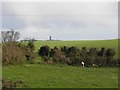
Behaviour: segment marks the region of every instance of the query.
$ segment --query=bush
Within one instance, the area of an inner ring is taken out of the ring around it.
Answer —
[[[68,48],[70,47],[64,46],[62,48],[61,46],[61,51],[65,53],[67,55],[69,53]]]
[[[3,66],[5,64],[12,64],[23,63],[24,55],[24,51],[22,45],[16,42],[5,42],[7,43],[3,43],[2,48],[2,62]]]
[[[25,55],[27,60],[33,60],[35,57],[34,51],[30,48],[26,46],[25,49],[25,53],[26,51]]]
[[[51,49],[50,55],[52,58],[54,63],[55,62],[64,63],[64,64],[67,63],[67,59],[65,53],[58,49],[59,48],[53,48],[55,49]]]
[[[71,65],[80,65],[81,61],[80,56],[80,50],[76,47],[69,47],[68,50],[69,51],[67,55],[67,57],[71,58],[70,59]]]
[[[96,64],[99,66],[105,66],[106,56],[105,57],[106,50],[103,46],[100,51],[97,51],[97,56],[95,61],[95,65]]]
[[[86,66],[89,65],[89,62],[87,58],[88,58],[87,55],[88,51],[87,53],[87,48],[85,47],[83,47],[80,53],[80,59],[83,63],[84,61]]]
[[[34,63],[35,53],[34,52],[35,48],[33,42],[30,41],[27,46],[24,47],[24,51],[26,59],[27,60],[31,62],[29,63]]]
[[[22,43],[14,42],[5,42],[7,43],[3,43],[2,48],[2,63],[3,65],[8,64],[19,64],[17,63],[22,64],[25,59],[26,59],[32,62],[35,56],[34,52],[34,48],[32,47],[35,47],[31,44],[28,44],[27,46],[20,44]]]
[[[73,65],[80,66],[82,61],[83,62],[85,63],[85,66],[113,66],[118,65],[118,62],[114,60],[113,61],[113,57],[115,54],[114,50],[110,48],[109,49],[105,49],[104,47],[99,51],[95,48],[91,48],[88,50],[87,51],[86,47],[84,47],[80,50],[79,48],[71,46],[71,47],[64,46],[59,49],[56,47],[55,47],[52,49],[51,50],[48,46],[45,46],[41,47],[39,51],[39,55],[43,58],[43,60],[48,62],[49,60],[49,59],[53,61],[54,62],[62,63],[70,65]]]
[[[2,82],[2,89],[15,88],[19,88],[24,86],[24,81],[20,80],[16,81],[7,80],[3,79]]]
[[[106,51],[104,47],[102,47],[100,51],[99,51],[97,55],[100,56],[105,56],[105,53]]]
[[[48,61],[47,58],[48,57],[50,56],[50,48],[47,46],[43,46],[41,47],[40,48],[38,54],[41,56],[44,61]]]
[[[31,49],[32,52],[33,50],[34,52],[35,48],[33,41],[30,41],[27,46],[27,47]]]
[[[118,66],[118,61],[116,60],[112,60],[109,62],[109,66]]]
[[[97,56],[97,52],[96,48],[90,48],[88,53],[87,54],[87,59],[88,61],[86,62],[90,62],[88,64],[89,66],[93,66],[93,65],[95,62]]]
[[[113,49],[109,48],[110,49],[107,49],[105,54],[106,58],[105,66],[106,65],[107,66],[111,66],[112,63],[111,62],[113,59],[114,54],[115,56],[115,51]]]
[[[105,57],[103,56],[97,56],[94,62],[94,64],[100,67],[103,66],[105,66]]]

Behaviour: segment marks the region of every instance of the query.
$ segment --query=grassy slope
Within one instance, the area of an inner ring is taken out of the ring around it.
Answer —
[[[99,87],[106,88],[117,88],[118,78],[117,71],[118,73],[117,68],[90,68],[74,67],[70,66],[56,65],[45,65],[33,64],[29,65],[28,64],[24,65],[20,65],[12,66],[3,67],[3,79],[4,77],[11,80],[24,80],[26,86],[24,87],[39,88],[37,87],[42,88],[101,88]]]
[[[117,68],[86,68],[76,67],[57,65],[48,65],[30,64],[24,64],[24,65],[6,66],[5,65],[2,69],[3,77],[4,78],[12,80],[24,80],[25,82],[26,87],[35,87],[33,88],[39,87],[50,88],[48,87],[57,88],[63,88],[67,87],[72,88],[82,88],[86,87],[91,88],[97,87],[98,89],[99,87],[106,88],[108,87],[111,88],[117,87],[118,79],[118,73]],[[118,50],[118,41],[116,40],[108,40],[104,41],[39,41],[35,42],[36,51],[38,50],[40,46],[47,45],[51,47],[57,46],[59,47],[64,45],[69,46],[76,46],[80,48],[84,46],[88,47],[87,48],[93,47],[102,48],[100,47],[112,48],[116,50],[116,53]],[[37,59],[36,57],[36,61],[40,59],[39,58]],[[117,57],[118,53],[117,52],[116,57]]]
[[[37,50],[41,47],[39,46],[47,45],[51,47],[58,46],[56,47],[65,46],[63,45],[68,46],[77,46],[78,48],[87,47],[88,48],[95,47],[99,49],[102,47],[109,48],[113,48],[114,49],[116,53],[115,58],[118,58],[118,40],[116,39],[114,40],[90,40],[86,41],[88,40],[74,41],[36,41],[35,43],[36,51],[39,51]]]

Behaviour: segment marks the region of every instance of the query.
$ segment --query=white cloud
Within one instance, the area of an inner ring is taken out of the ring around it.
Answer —
[[[24,2],[18,3],[12,2],[14,3],[3,3],[3,9],[4,9],[3,13],[4,13],[6,9],[5,8],[12,10],[15,13],[12,15],[15,15],[22,20],[27,24],[30,25],[37,22],[41,21],[52,16],[53,17],[59,16],[66,17],[70,17],[67,19],[73,19],[80,20],[87,23],[97,23],[102,22],[102,24],[109,24],[108,22],[108,19],[99,19],[100,16],[101,18],[108,17],[117,17],[118,13],[118,8],[117,3],[104,3],[94,2],[90,2],[84,3],[86,2],[72,3],[68,3],[70,2],[64,3],[66,2],[62,3],[63,2],[58,3],[52,2],[54,3],[33,3],[35,2],[31,3]],[[91,16],[96,16],[93,18],[91,18]]]
[[[2,3],[0,1],[0,30],[2,27]]]
[[[119,2],[119,0],[0,0],[3,2]]]
[[[112,2],[103,3],[105,2],[77,2],[79,3],[74,2],[70,3],[72,2],[62,2],[56,3],[58,2],[51,2],[53,3],[49,2],[45,3],[45,2],[38,3],[34,2],[32,3],[24,2],[18,3],[12,2],[14,3],[3,3],[3,9],[5,5],[10,9],[12,9],[15,13],[17,15],[43,15],[43,16],[45,15],[49,16],[50,15],[117,15],[117,10],[118,6],[117,5],[118,3],[114,2],[110,3]]]
[[[63,39],[69,38],[72,39],[72,38],[79,39],[83,37],[84,38],[92,38],[96,39],[97,37],[100,38],[101,36],[102,40],[104,38],[116,38],[118,30],[117,31],[118,23],[117,25],[118,16],[117,18],[118,11],[117,2],[112,3],[110,2],[103,3],[101,2],[76,2],[62,2],[58,3],[54,2],[50,2],[44,3],[46,2],[36,3],[32,3],[24,2],[18,3],[12,2],[14,3],[3,3],[3,15],[5,16],[9,16],[16,17],[24,22],[26,26],[20,29],[17,29],[22,33],[22,37],[34,37],[44,39],[50,35],[52,35],[59,39],[59,37],[63,37]],[[104,34],[102,33],[104,30]],[[15,20],[14,23],[16,23]]]
[[[21,34],[21,38],[24,39],[27,37],[28,38],[42,39],[47,39],[46,36],[47,38],[50,34],[51,30],[49,29],[42,28],[38,28],[34,26],[29,26],[31,27],[22,28],[24,29],[19,30]]]

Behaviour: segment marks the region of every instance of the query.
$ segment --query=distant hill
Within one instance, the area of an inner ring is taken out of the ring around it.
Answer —
[[[86,47],[88,48],[95,47],[99,49],[103,47],[107,48],[111,48],[115,50],[116,53],[115,58],[118,58],[118,39],[114,39],[110,40],[81,40],[67,41],[36,41],[35,44],[36,50],[37,52],[40,47],[41,46],[46,45],[51,47],[58,46],[56,47],[67,46],[75,46],[79,48]]]

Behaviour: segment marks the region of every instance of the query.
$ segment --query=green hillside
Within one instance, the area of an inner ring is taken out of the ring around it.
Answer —
[[[22,65],[18,65],[3,67],[3,78],[5,78],[8,80],[10,80],[15,81],[20,80],[24,81],[24,86],[22,87],[31,88],[117,88],[118,86],[118,72],[117,68],[111,67],[113,68],[86,68],[69,66],[61,65],[56,65],[32,64],[26,64]]]
[[[17,81],[21,80],[24,82],[22,88],[118,88],[118,68],[116,67],[80,67],[72,66],[61,64],[51,64],[39,63],[38,65],[38,62],[40,62],[41,58],[36,56],[34,65],[26,62],[24,64],[20,65],[13,65],[3,66],[2,69],[2,77],[7,80]],[[108,48],[112,48],[114,49],[116,53],[115,58],[117,58],[118,54],[118,40],[92,40],[88,41],[84,40],[86,41],[38,41],[34,42],[36,51],[41,47],[39,46],[47,45],[51,47],[51,48],[55,46],[60,47],[65,45],[66,46],[76,46],[79,48],[86,47],[88,48],[95,47],[99,49],[102,47]]]
[[[46,45],[51,47],[58,46],[56,47],[67,46],[75,46],[79,48],[85,47],[90,48],[94,47],[98,49],[102,48],[103,47],[107,48],[111,48],[115,50],[116,53],[115,58],[118,58],[118,40],[116,39],[112,40],[84,40],[70,41],[36,41],[35,44],[35,46],[37,52],[40,47],[41,46]]]

